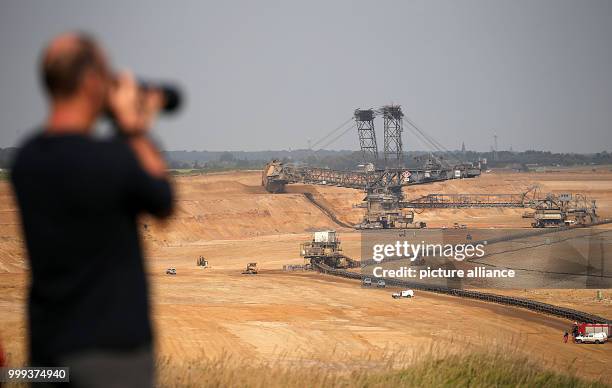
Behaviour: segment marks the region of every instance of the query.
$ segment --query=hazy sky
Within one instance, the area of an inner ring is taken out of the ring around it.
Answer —
[[[156,129],[167,150],[250,150],[307,148],[309,138],[314,142],[350,117],[356,107],[376,107],[390,103],[401,104],[406,115],[449,148],[459,148],[463,140],[468,149],[488,150],[497,132],[501,149],[593,152],[612,149],[612,1],[545,0],[493,1],[283,1],[48,1],[0,0],[0,147],[14,145],[45,117],[45,108],[36,73],[37,58],[44,43],[57,33],[78,28],[92,32],[104,42],[116,66],[130,68],[142,76],[177,80],[184,86],[189,101],[181,115],[160,121]],[[357,134],[352,131],[328,148],[358,149]],[[425,149],[409,132],[403,137],[407,149]],[[377,125],[382,137],[382,120]]]

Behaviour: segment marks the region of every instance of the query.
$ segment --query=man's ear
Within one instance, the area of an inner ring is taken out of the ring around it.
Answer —
[[[90,69],[83,72],[79,81],[79,88],[81,93],[88,95],[92,94],[95,90],[97,86],[97,81],[94,72]]]
[[[102,104],[106,98],[107,89],[106,80],[101,76],[99,72],[93,69],[89,69],[83,73],[80,85],[81,92],[93,101],[98,104]]]

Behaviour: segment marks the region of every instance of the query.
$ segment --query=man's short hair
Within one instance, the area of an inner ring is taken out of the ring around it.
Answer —
[[[100,59],[95,40],[91,37],[85,34],[80,33],[76,35],[76,43],[74,48],[67,49],[58,54],[51,55],[47,52],[43,55],[41,70],[43,84],[48,94],[53,97],[69,97],[75,93],[78,89],[83,76],[87,70],[100,66]]]

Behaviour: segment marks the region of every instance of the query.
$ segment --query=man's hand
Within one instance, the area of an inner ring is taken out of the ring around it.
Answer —
[[[114,86],[110,89],[108,100],[110,109],[114,116],[120,131],[127,135],[144,134],[149,130],[153,122],[163,103],[163,98],[159,92],[140,90],[132,74],[125,71],[119,75]]]
[[[162,105],[163,98],[159,92],[140,90],[131,73],[121,73],[118,78],[116,84],[109,93],[109,104],[120,131],[124,134],[129,136],[128,142],[135,153],[143,169],[153,176],[161,179],[166,176],[166,164],[155,146],[145,135],[149,130]]]

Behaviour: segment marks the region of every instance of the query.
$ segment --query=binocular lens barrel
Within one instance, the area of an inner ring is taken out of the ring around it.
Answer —
[[[145,81],[139,81],[139,87],[144,90],[154,90],[160,92],[163,96],[164,103],[162,108],[162,112],[167,113],[174,113],[180,108],[182,100],[181,92],[179,88],[173,85],[164,83],[156,83]]]

